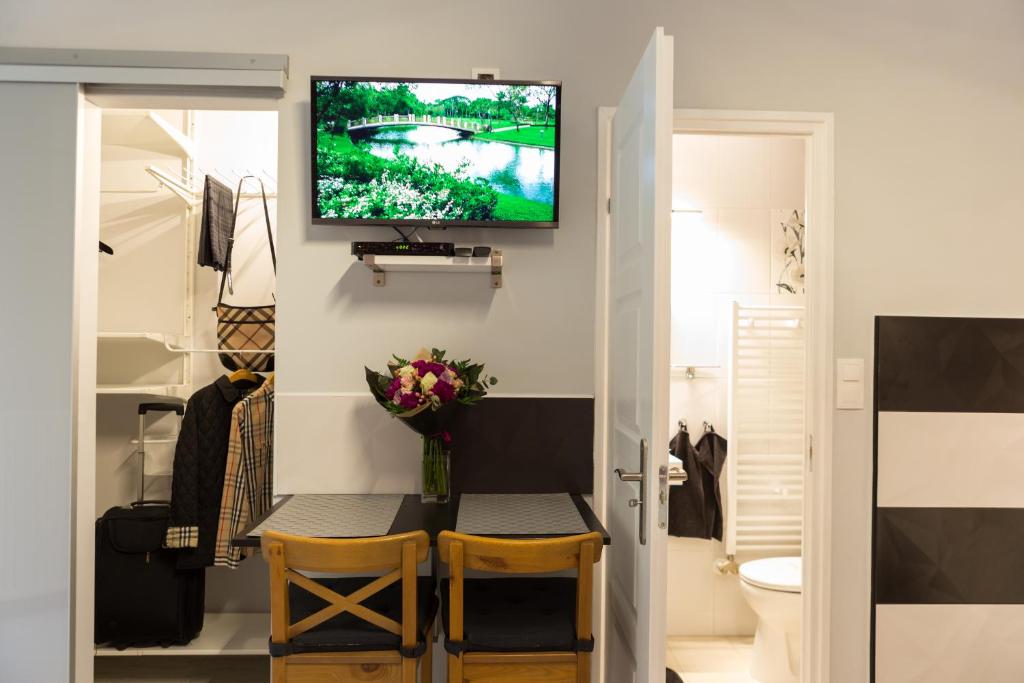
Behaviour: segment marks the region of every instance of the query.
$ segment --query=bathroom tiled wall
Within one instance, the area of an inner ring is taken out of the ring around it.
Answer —
[[[672,365],[696,366],[696,379],[686,379],[683,369],[672,370],[669,431],[674,434],[678,420],[686,419],[693,440],[698,440],[703,421],[708,421],[722,434],[727,433],[726,415],[727,384],[726,367],[731,301],[748,305],[803,304],[804,296],[780,291],[776,284],[784,238],[779,224],[789,219],[795,210],[804,215],[804,140],[797,137],[675,135],[673,151]],[[721,576],[713,571],[714,562],[725,556],[723,544],[717,541],[669,537],[668,633],[672,636],[749,635],[755,630],[756,617],[742,598],[736,575]]]

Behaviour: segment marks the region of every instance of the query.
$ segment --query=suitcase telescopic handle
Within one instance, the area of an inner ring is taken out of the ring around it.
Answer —
[[[138,428],[138,439],[137,456],[139,465],[138,482],[138,499],[131,505],[160,504],[165,504],[167,501],[146,501],[144,496],[145,486],[145,422],[147,414],[151,412],[172,412],[179,416],[179,423],[185,411],[185,404],[173,402],[147,402],[138,404],[139,423]]]
[[[140,403],[138,407],[138,415],[145,415],[151,412],[173,412],[180,416],[184,414],[185,406],[181,403],[159,402],[153,402],[149,403]]]

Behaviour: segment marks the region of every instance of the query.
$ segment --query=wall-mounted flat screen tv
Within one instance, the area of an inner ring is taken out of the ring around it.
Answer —
[[[311,81],[312,201],[313,223],[326,224],[408,226],[526,227],[549,228],[558,227],[559,157],[561,84],[557,82],[312,77]]]

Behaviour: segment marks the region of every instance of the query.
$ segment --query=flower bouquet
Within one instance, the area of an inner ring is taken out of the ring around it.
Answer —
[[[458,406],[473,405],[487,394],[488,387],[496,384],[498,379],[484,375],[484,366],[468,360],[450,361],[445,359],[445,350],[423,350],[411,361],[395,356],[388,364],[388,372],[382,373],[365,368],[367,383],[377,402],[395,417],[399,418],[411,429],[421,435],[423,443],[423,497],[425,501],[447,502],[450,494],[450,481],[449,463],[451,436],[446,428]]]

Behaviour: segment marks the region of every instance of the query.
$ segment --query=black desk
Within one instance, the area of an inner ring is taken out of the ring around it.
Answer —
[[[455,495],[448,504],[423,503],[419,494],[406,494],[388,533],[393,534],[421,530],[427,531],[432,545],[436,545],[437,537],[442,531],[455,529],[458,516],[459,496]],[[609,533],[580,494],[571,494],[571,498],[590,532],[598,532],[602,535],[604,544],[609,546],[611,541]],[[232,540],[232,544],[239,547],[260,547],[260,537],[250,535],[251,531],[291,498],[287,496],[276,504],[265,514],[251,523],[237,536]],[[542,538],[551,536],[531,534],[498,536],[504,538]]]

